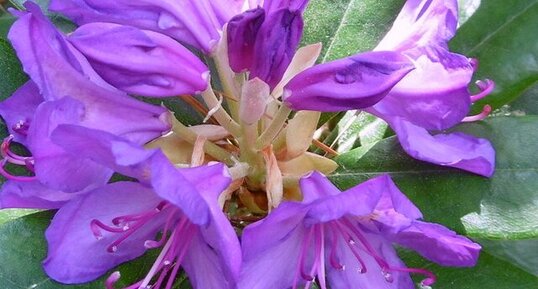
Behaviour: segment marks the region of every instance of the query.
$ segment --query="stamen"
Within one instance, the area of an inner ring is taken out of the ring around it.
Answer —
[[[428,286],[433,285],[436,281],[437,278],[435,274],[434,274],[430,271],[424,269],[416,268],[390,268],[390,270],[394,271],[410,273],[419,274],[426,276],[427,278],[421,281],[421,286]]]
[[[0,175],[1,175],[7,179],[10,180],[18,181],[23,182],[31,182],[37,180],[37,177],[35,176],[17,176],[13,175],[6,171],[4,167],[5,167],[7,163],[7,159],[2,159],[0,162]]]
[[[32,162],[32,168],[33,170],[33,165],[34,159],[31,157],[22,156],[18,155],[12,151],[10,149],[11,142],[13,141],[14,137],[13,135],[9,135],[9,136],[5,138],[0,146],[0,153],[3,158],[7,159],[7,161],[13,164],[19,165],[23,165],[27,166],[28,162]]]
[[[491,113],[492,109],[490,105],[485,105],[482,112],[476,115],[472,116],[465,117],[462,121],[463,122],[470,122],[479,121],[484,119]]]
[[[495,82],[489,79],[485,79],[484,81],[480,80],[477,81],[476,84],[480,90],[480,93],[473,95],[470,96],[471,102],[475,102],[485,97],[491,93],[494,90],[495,86]]]
[[[331,232],[331,246],[330,250],[329,259],[330,265],[334,268],[338,270],[345,270],[345,265],[342,265],[338,259],[336,250],[337,248],[337,234],[334,230],[330,230]]]
[[[117,228],[106,225],[100,221],[96,219],[93,219],[90,223],[90,228],[93,234],[96,238],[98,240],[104,239],[103,238],[103,236],[101,232],[101,229],[109,232],[115,233],[124,232],[124,228]]]
[[[115,271],[106,279],[105,284],[105,288],[108,289],[114,289],[114,284],[120,279],[121,275],[119,271]]]
[[[311,237],[313,232],[313,228],[310,228],[306,234],[305,238],[304,238],[302,243],[301,246],[299,258],[299,265],[298,267],[295,275],[292,289],[297,289],[298,284],[299,280],[299,275],[305,280],[310,281],[308,280],[313,280],[313,277],[308,275],[304,271],[304,262],[306,257],[306,253],[309,246],[310,240]]]
[[[170,212],[170,213],[165,224],[165,226],[163,230],[161,238],[159,241],[151,240],[146,240],[144,244],[144,245],[147,249],[151,249],[155,248],[160,247],[165,243],[169,230],[171,224],[174,216],[176,212],[176,210],[174,210]]]
[[[211,118],[212,118],[215,113],[217,113],[218,110],[222,108],[223,98],[221,94],[220,97],[216,103],[214,107],[211,108],[208,112],[206,116],[203,120],[202,122],[205,123]]]
[[[358,272],[362,274],[367,272],[367,268],[365,263],[362,259],[359,252],[357,251],[356,242],[351,234],[350,234],[344,230],[344,226],[343,226],[336,221],[336,225],[340,232],[346,242],[346,244],[349,248],[359,263],[361,267],[359,268]]]

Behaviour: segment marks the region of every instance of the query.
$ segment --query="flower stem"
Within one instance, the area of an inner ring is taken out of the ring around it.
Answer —
[[[217,108],[213,116],[217,120],[220,125],[230,132],[234,137],[238,137],[241,133],[240,127],[230,116],[224,109],[219,102],[214,92],[210,86],[208,89],[201,94],[204,100],[210,109],[214,109]]]
[[[235,163],[230,153],[210,141],[206,141],[204,144],[204,151],[209,155],[220,161],[221,161],[229,165],[234,165]],[[175,119],[172,130],[179,136],[186,141],[193,144],[197,141],[198,135],[180,122]]]
[[[258,139],[256,143],[256,149],[261,150],[269,145],[274,139],[284,126],[292,110],[283,104],[279,109],[276,114],[272,122],[271,123]]]

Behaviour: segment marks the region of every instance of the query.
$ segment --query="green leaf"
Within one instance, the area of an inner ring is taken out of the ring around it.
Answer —
[[[96,281],[82,285],[62,285],[48,278],[43,272],[41,263],[44,259],[46,255],[46,242],[44,238],[44,231],[49,224],[52,216],[52,212],[42,212],[20,218],[6,223],[0,227],[0,270],[0,280],[1,288],[12,288],[53,289],[63,288],[70,289],[102,289],[104,280],[108,277],[108,274]],[[111,272],[119,270],[122,276],[117,284],[117,288],[125,287],[143,278],[152,265],[157,255],[155,251],[151,251],[142,257],[136,260],[120,266]]]
[[[512,240],[497,240],[477,239],[476,241],[481,244],[486,251],[500,259],[507,261],[536,276],[538,276],[538,239]]]
[[[303,42],[308,43],[323,42],[323,50],[320,59],[324,62],[347,56],[362,51],[369,50],[375,47],[378,42],[388,30],[405,1],[401,0],[387,0],[383,1],[371,0],[319,0],[315,1],[311,1],[308,8],[305,13],[305,28]]]
[[[379,142],[368,149],[363,147],[342,155],[337,160],[342,167],[330,177],[340,187],[347,188],[367,179],[385,173],[389,173],[404,193],[422,209],[426,220],[443,224],[461,233],[466,232],[469,236],[487,239],[512,240],[538,238],[538,155],[535,150],[538,145],[538,117],[534,116],[524,117],[501,117],[491,118],[483,122],[463,125],[458,130],[489,139],[493,144],[497,152],[496,174],[490,179],[455,170],[414,160],[403,151],[394,137]]]
[[[468,268],[460,268],[442,267],[430,262],[426,261],[421,257],[412,252],[405,250],[400,250],[399,255],[404,261],[408,267],[424,268],[432,272],[437,276],[438,281],[431,287],[437,289],[475,289],[479,288],[492,289],[533,289],[538,288],[538,278],[514,266],[487,253],[482,252],[476,267]],[[414,280],[418,283],[425,278],[420,275],[414,275]]]
[[[457,34],[451,43],[453,50],[471,57],[477,58],[480,63],[476,76],[477,79],[491,78],[496,82],[496,89],[491,95],[477,103],[474,107],[475,111],[480,111],[485,104],[489,104],[497,108],[514,100],[538,81],[538,43],[535,38],[538,21],[538,0],[530,0],[509,1],[501,0],[482,0],[480,6],[473,16],[459,29]]]
[[[11,220],[18,218],[37,212],[37,210],[31,209],[3,209],[1,210],[0,211],[0,226],[5,223]]]
[[[2,71],[2,76],[0,80],[0,101],[10,96],[14,91],[28,80],[28,78],[24,72],[23,73],[22,67],[13,49],[9,43],[5,39],[0,39],[0,71]]]
[[[522,114],[534,115],[538,115],[538,84],[535,84],[520,97],[510,104],[510,107],[512,111]]]
[[[0,39],[7,39],[7,35],[11,26],[14,22],[16,19],[16,18],[8,14],[5,14],[0,16]]]

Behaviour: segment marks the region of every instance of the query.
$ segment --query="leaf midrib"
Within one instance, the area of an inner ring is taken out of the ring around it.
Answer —
[[[492,38],[500,31],[504,29],[518,18],[529,11],[534,5],[538,4],[538,1],[536,1],[527,6],[518,13],[509,18],[508,19],[508,20],[496,29],[489,34],[473,47],[465,53],[470,55],[476,50],[487,42]]]

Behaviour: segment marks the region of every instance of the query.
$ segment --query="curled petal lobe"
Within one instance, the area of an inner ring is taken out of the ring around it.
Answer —
[[[136,183],[128,182],[117,182],[97,189],[75,200],[64,206],[57,212],[45,234],[49,247],[47,259],[43,263],[46,273],[52,278],[57,281],[70,284],[87,282],[96,279],[119,264],[142,255],[147,250],[143,243],[154,238],[164,222],[162,218],[156,218],[152,219],[122,242],[114,253],[107,248],[118,238],[117,234],[102,230],[97,237],[92,230],[92,221],[98,218],[102,223],[111,224],[113,219],[118,216],[135,214],[153,209],[161,200],[148,188]]]
[[[79,194],[71,194],[48,188],[39,182],[38,181],[26,182],[20,182],[9,180],[2,185],[0,192],[0,209],[7,208],[21,208],[44,209],[57,209],[61,207],[70,200],[77,197]]]
[[[408,154],[417,159],[445,166],[458,168],[484,176],[489,177],[493,176],[495,165],[495,152],[491,144],[488,140],[474,137],[459,132],[447,134],[440,134],[432,136],[428,131],[405,120],[396,117],[388,122],[396,132],[401,145]]]
[[[80,27],[69,36],[69,41],[87,58],[94,69],[109,83],[126,92],[140,95],[160,97],[184,94],[193,94],[206,89],[208,69],[197,57],[177,42],[166,36],[152,31],[142,30],[133,27],[109,23],[90,23]],[[118,55],[127,55],[130,57],[118,57]]]
[[[227,35],[228,51],[230,66],[234,71],[238,73],[248,69],[252,66],[255,57],[254,48],[259,30],[265,20],[266,14],[262,8],[257,8],[255,9],[249,10],[232,18],[227,25]]]
[[[9,133],[14,136],[14,141],[25,144],[26,137],[29,127],[31,124],[36,110],[39,104],[44,101],[39,92],[38,87],[31,81],[29,81],[22,86],[10,97],[0,103],[0,114],[6,123]]]
[[[481,246],[464,237],[459,235],[443,226],[436,224],[417,221],[413,221],[410,225],[394,233],[388,233],[386,237],[401,245],[414,250],[426,258],[443,266],[449,266],[468,267],[476,265]],[[381,223],[387,220],[380,219]]]
[[[399,52],[371,52],[363,53],[342,59],[314,66],[295,76],[286,86],[284,92],[284,101],[294,110],[337,111],[369,107],[380,101],[392,88],[414,68],[410,60]]]
[[[44,102],[37,108],[34,120],[35,124],[30,127],[27,140],[27,145],[30,150],[35,161],[35,173],[38,179],[45,185],[55,189],[67,192],[75,192],[80,191],[92,186],[100,186],[106,183],[112,175],[112,171],[109,169],[88,159],[81,158],[67,152],[62,148],[54,143],[50,137],[53,131],[58,125],[65,124],[79,124],[86,114],[86,110],[82,103],[69,97],[65,97],[59,100]]]

